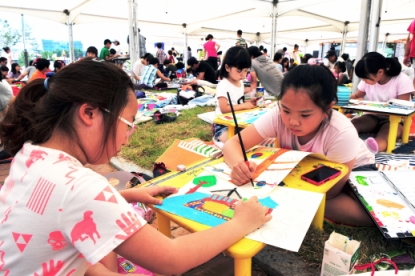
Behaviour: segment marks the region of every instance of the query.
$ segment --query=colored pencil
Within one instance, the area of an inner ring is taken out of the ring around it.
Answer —
[[[246,153],[245,149],[240,133],[236,117],[233,107],[229,92],[227,92],[227,95],[229,103],[233,117],[235,125],[235,129],[237,133],[240,143],[244,159],[247,166],[249,167],[248,159]],[[253,181],[251,177],[250,179],[251,183],[253,187],[255,186]]]

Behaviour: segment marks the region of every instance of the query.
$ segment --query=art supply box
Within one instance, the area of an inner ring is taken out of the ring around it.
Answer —
[[[347,274],[352,274],[354,265],[356,264],[358,259],[359,253],[360,242],[352,240],[345,236],[337,233],[333,232],[325,243],[324,254],[322,264],[322,268],[320,276],[335,276]]]

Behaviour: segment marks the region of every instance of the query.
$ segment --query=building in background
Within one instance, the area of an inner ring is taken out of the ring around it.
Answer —
[[[43,51],[54,52],[52,51],[59,50],[65,50],[69,49],[69,42],[67,41],[57,41],[53,40],[41,39],[42,43]],[[83,45],[81,41],[74,41],[74,49],[79,49],[83,51]]]

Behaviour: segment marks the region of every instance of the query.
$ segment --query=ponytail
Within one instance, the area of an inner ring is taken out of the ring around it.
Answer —
[[[128,96],[133,90],[133,85],[128,75],[122,70],[111,63],[95,61],[89,58],[84,58],[78,62],[68,65],[48,79],[37,79],[32,81],[22,89],[16,99],[9,107],[4,119],[0,124],[0,138],[9,154],[14,155],[20,150],[24,143],[30,141],[34,144],[40,144],[49,140],[55,130],[58,130],[75,142],[79,142],[79,137],[74,125],[74,115],[81,104],[86,103],[97,108],[104,108],[111,111],[111,113],[103,112],[103,136],[101,144],[101,150],[96,158],[100,157],[104,152],[110,139],[115,141],[117,124],[119,115],[128,102]]]
[[[358,61],[355,67],[355,73],[357,77],[366,79],[370,79],[370,75],[375,75],[380,69],[384,70],[386,75],[391,77],[398,76],[401,71],[401,66],[398,60],[394,58],[386,58],[382,55],[376,52],[369,52],[364,55],[361,60]]]
[[[14,156],[20,149],[26,141],[33,140],[34,133],[33,133],[35,124],[36,126],[37,111],[36,104],[47,92],[45,88],[43,79],[37,79],[30,82],[24,87],[23,87],[13,103],[8,108],[4,119],[0,125],[0,136],[5,148],[8,153]],[[45,141],[50,138],[52,131],[47,129],[43,129],[44,141],[36,141],[40,143]]]
[[[386,58],[386,71],[385,69],[386,75],[387,75],[391,77],[397,76],[401,73],[402,67],[399,61],[395,58]]]

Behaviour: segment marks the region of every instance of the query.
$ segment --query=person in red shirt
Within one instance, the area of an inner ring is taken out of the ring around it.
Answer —
[[[30,82],[35,79],[46,79],[46,73],[49,72],[50,61],[45,59],[38,59],[36,64],[35,66],[37,70],[34,72],[29,80],[29,82]]]
[[[409,26],[407,30],[409,32],[406,44],[405,45],[404,59],[403,62],[406,66],[410,67],[410,60],[412,60],[412,66],[414,69],[414,74],[415,72],[415,38],[414,40],[415,32],[415,19],[414,19]],[[413,82],[415,88],[415,78]]]

